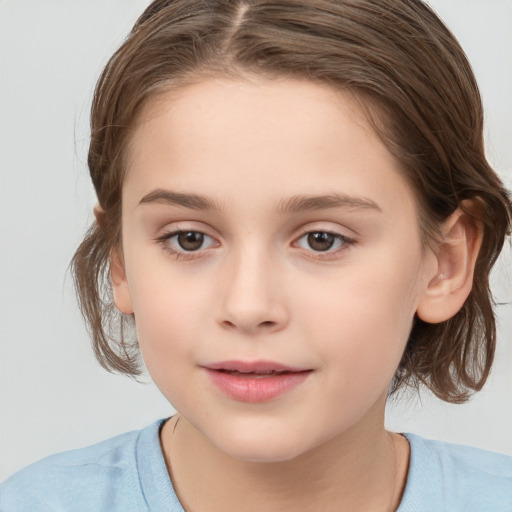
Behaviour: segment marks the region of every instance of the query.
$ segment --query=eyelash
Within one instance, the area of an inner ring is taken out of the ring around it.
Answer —
[[[303,232],[299,237],[295,239],[294,244],[296,244],[305,237],[314,234],[321,234],[330,236],[334,238],[336,242],[340,243],[340,246],[334,250],[328,249],[324,251],[316,251],[312,249],[307,251],[315,255],[313,258],[321,260],[325,260],[337,255],[348,250],[356,243],[355,239],[346,236],[335,232],[320,229],[318,230],[308,230]],[[198,234],[213,240],[213,238],[201,231],[181,229],[166,233],[156,238],[156,242],[161,245],[166,253],[177,259],[192,259],[198,257],[201,249],[191,251],[174,249],[169,245],[169,241],[181,234],[190,233]]]
[[[314,234],[319,234],[328,235],[335,238],[335,242],[333,243],[339,242],[340,246],[333,250],[330,248],[324,251],[316,251],[311,248],[311,253],[314,254],[313,258],[320,260],[326,260],[348,250],[356,243],[355,239],[342,234],[326,230],[318,229],[310,229],[303,232],[296,240],[293,244],[296,244],[305,237]]]
[[[201,249],[195,251],[177,250],[173,249],[169,244],[173,238],[185,233],[192,233],[202,235],[203,237],[207,237],[213,240],[213,238],[206,234],[200,231],[189,229],[181,229],[179,230],[175,230],[164,234],[156,239],[156,242],[162,245],[163,248],[166,253],[178,259],[191,259],[197,257]]]

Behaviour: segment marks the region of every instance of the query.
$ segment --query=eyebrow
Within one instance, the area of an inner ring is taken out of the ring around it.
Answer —
[[[159,204],[176,205],[196,210],[219,210],[222,208],[216,202],[206,197],[196,194],[175,192],[168,190],[160,189],[156,189],[144,196],[139,203],[139,205],[158,203]]]
[[[368,198],[357,196],[351,196],[337,193],[333,194],[312,196],[306,195],[296,195],[280,202],[279,210],[284,213],[289,213],[320,210],[334,208],[361,209],[369,209],[378,211],[382,211],[380,207],[372,200]],[[197,194],[176,192],[163,189],[156,189],[147,194],[140,200],[139,205],[152,204],[160,204],[175,205],[196,210],[213,210],[218,211],[222,209],[220,204],[209,198]]]
[[[280,207],[281,211],[287,213],[294,212],[311,211],[335,208],[360,209],[369,209],[381,212],[381,208],[372,200],[368,198],[357,196],[351,196],[337,193],[335,194],[312,196],[300,195],[294,196],[281,202]]]

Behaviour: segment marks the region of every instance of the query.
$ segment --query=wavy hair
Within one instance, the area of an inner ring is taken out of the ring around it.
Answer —
[[[125,152],[144,105],[154,96],[212,76],[242,77],[249,72],[270,78],[285,77],[305,79],[349,91],[358,99],[380,137],[395,156],[416,197],[423,245],[435,247],[439,226],[466,199],[479,198],[484,239],[476,264],[473,289],[461,310],[449,321],[431,325],[416,318],[392,386],[393,392],[405,385],[425,385],[436,395],[447,402],[462,402],[483,386],[489,374],[495,352],[496,327],[488,276],[511,229],[512,206],[509,195],[485,158],[483,140],[483,111],[478,88],[466,55],[450,31],[427,5],[419,0],[155,0],[140,17],[127,38],[107,64],[96,85],[91,114],[91,138],[88,159],[90,173],[102,210],[73,257],[72,266],[81,310],[91,332],[95,354],[104,368],[134,376],[140,372],[139,348],[128,327],[132,319],[118,312],[113,304],[109,270],[110,255],[120,242],[122,185],[126,167]]]

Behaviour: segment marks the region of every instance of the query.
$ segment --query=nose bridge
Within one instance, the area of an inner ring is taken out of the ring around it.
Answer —
[[[237,248],[233,248],[225,263],[226,267],[221,285],[223,289],[223,297],[220,321],[224,326],[234,327],[247,332],[252,332],[262,330],[275,330],[281,328],[287,321],[286,307],[283,300],[282,291],[279,287],[279,275],[281,271],[279,267],[278,259],[254,239]]]

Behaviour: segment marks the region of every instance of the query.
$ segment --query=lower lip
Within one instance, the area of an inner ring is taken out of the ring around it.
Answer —
[[[312,371],[294,372],[271,375],[263,375],[249,374],[240,376],[216,370],[206,369],[207,373],[214,384],[222,393],[235,400],[243,402],[256,403],[266,402],[276,398],[294,389],[306,380]]]

